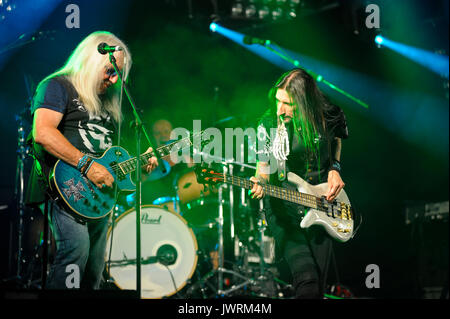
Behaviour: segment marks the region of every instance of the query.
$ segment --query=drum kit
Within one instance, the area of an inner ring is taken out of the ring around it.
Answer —
[[[288,291],[289,285],[277,278],[279,274],[275,262],[275,244],[267,229],[264,213],[263,201],[252,201],[244,189],[236,189],[229,185],[220,185],[214,187],[198,183],[193,169],[185,168],[174,174],[167,174],[157,181],[172,185],[173,192],[155,198],[155,179],[143,183],[143,190],[147,187],[152,190],[151,196],[142,195],[141,227],[141,298],[214,298],[244,296],[248,297],[279,298]],[[113,214],[108,234],[106,261],[107,281],[122,289],[136,289],[136,249],[135,208],[126,210],[122,207]],[[226,172],[232,173],[234,169],[251,176],[256,168],[246,164],[222,160],[219,165]],[[128,205],[133,206],[134,200],[127,197]]]
[[[172,166],[162,159],[162,164],[142,183],[141,230],[141,297],[154,299],[163,298],[207,298],[240,297],[283,298],[291,294],[291,286],[281,280],[275,260],[275,243],[266,224],[263,201],[252,200],[245,190],[224,184],[215,187],[198,183],[194,169],[183,163]],[[111,218],[107,239],[103,288],[135,290],[137,286],[136,277],[136,227],[135,194],[119,199]],[[17,256],[19,266],[17,272],[20,276],[20,287],[31,288],[41,288],[56,248],[51,231],[41,232],[49,224],[43,220],[42,207],[26,215],[31,219],[23,221],[20,233],[29,234],[26,238],[19,238],[19,250],[23,256]],[[256,167],[231,160],[209,157],[226,173],[245,176],[254,176]]]

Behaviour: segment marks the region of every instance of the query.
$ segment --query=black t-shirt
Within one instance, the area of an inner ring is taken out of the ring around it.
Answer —
[[[47,80],[39,85],[34,97],[31,110],[32,114],[39,108],[43,108],[50,109],[64,114],[58,128],[73,146],[82,152],[88,154],[95,156],[101,155],[104,151],[113,145],[116,128],[116,124],[109,115],[95,116],[89,114],[81,101],[78,94],[72,84],[64,76],[58,76]],[[42,202],[45,187],[45,183],[40,176],[39,170],[47,179],[50,170],[56,162],[56,158],[44,150],[40,145],[33,143],[33,151],[40,163],[34,163],[27,193],[27,202],[30,203]]]
[[[348,129],[344,112],[338,106],[332,105],[329,111],[324,114],[326,130],[326,133],[320,134],[314,143],[318,144],[318,151],[315,155],[308,152],[303,144],[300,131],[298,135],[295,135],[292,120],[286,127],[289,139],[289,154],[286,161],[286,172],[292,172],[301,177],[309,183],[314,185],[327,181],[328,173],[330,167],[336,150],[336,138],[344,139],[348,138]],[[274,198],[268,198],[273,212],[279,216],[278,220],[284,220],[290,223],[292,222],[292,217],[294,217],[295,224],[297,224],[299,215],[296,211],[299,209],[298,205],[294,204]],[[277,125],[277,119],[272,112],[267,112],[261,119],[259,125],[266,130],[267,134],[266,136],[270,136],[270,130],[276,129]],[[271,183],[289,188],[293,188],[286,180],[280,181],[277,174],[271,174]],[[271,145],[271,141],[266,141],[266,145]],[[271,160],[275,160],[272,156]]]
[[[84,153],[95,155],[99,155],[113,145],[113,138],[115,130],[115,126],[112,119],[109,115],[95,116],[89,114],[82,102],[81,102],[75,89],[67,79],[63,77],[55,77],[41,84],[33,100],[32,114],[39,108],[47,108],[64,114],[58,128],[74,147]]]

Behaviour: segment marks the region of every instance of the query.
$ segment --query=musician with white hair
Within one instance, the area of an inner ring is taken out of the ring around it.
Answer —
[[[113,53],[119,70],[123,75],[124,81],[128,77],[132,62],[129,50],[121,40],[111,33],[102,30],[91,34],[81,41],[72,53],[64,66],[41,81],[36,91],[32,104],[33,122],[32,132],[33,150],[36,156],[29,185],[28,203],[41,203],[48,188],[46,181],[50,170],[58,159],[76,168],[98,188],[113,188],[114,178],[103,165],[90,159],[101,154],[115,143],[122,118],[120,103],[121,84],[118,76],[107,55],[100,54],[97,49],[99,43],[106,43],[111,46],[119,46],[123,49]],[[77,265],[80,272],[81,288],[94,289],[99,288],[104,265],[108,218],[92,219],[85,220],[72,213],[57,200],[50,200],[51,226],[56,242],[56,255],[45,286],[50,289],[67,289],[66,280],[70,272],[66,273],[68,265]],[[150,173],[157,165],[157,159],[151,156],[145,168]]]

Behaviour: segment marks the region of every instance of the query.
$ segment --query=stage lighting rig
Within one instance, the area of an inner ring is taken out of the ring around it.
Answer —
[[[282,21],[296,18],[298,14],[297,12],[302,5],[304,0],[234,0],[231,6],[231,18],[234,19],[254,21]]]
[[[13,1],[9,0],[0,0],[0,21],[4,21],[7,17],[8,13],[9,14],[16,9],[16,5]]]

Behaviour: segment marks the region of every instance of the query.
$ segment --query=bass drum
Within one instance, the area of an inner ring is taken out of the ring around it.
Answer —
[[[196,238],[192,230],[187,226],[187,222],[178,214],[154,205],[146,205],[141,208],[141,257],[143,261],[141,265],[141,297],[147,299],[155,299],[169,297],[181,290],[192,276],[196,268],[198,259],[197,253],[198,247]],[[136,213],[133,209],[124,213],[115,221],[115,225],[108,230],[107,252],[109,252],[112,238],[112,244],[110,274],[119,289],[136,290]],[[168,262],[148,262],[153,256],[166,256]]]
[[[191,202],[195,200],[209,196],[211,193],[210,189],[205,187],[203,184],[199,184],[194,171],[190,170],[191,171],[184,172],[184,174],[180,174],[180,176],[176,181],[176,185],[177,195],[181,204],[185,204]]]

